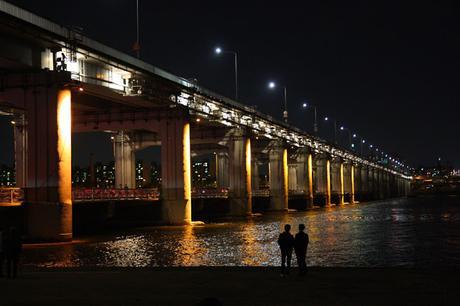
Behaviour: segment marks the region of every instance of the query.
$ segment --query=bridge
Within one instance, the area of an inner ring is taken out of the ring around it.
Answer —
[[[208,90],[186,79],[176,76],[84,36],[78,30],[64,27],[0,0],[0,113],[13,117],[16,178],[17,185],[23,192],[23,200],[27,209],[26,220],[27,236],[32,239],[63,241],[72,239],[72,204],[78,191],[72,194],[71,175],[71,161],[72,133],[84,133],[104,131],[112,135],[116,173],[115,186],[135,187],[135,152],[151,146],[161,146],[161,190],[154,194],[160,199],[164,224],[190,224],[192,219],[191,157],[216,152],[217,185],[224,190],[230,206],[229,216],[251,216],[255,196],[269,196],[268,211],[288,211],[290,198],[304,201],[306,209],[318,205],[341,205],[366,200],[402,196],[408,193],[410,176],[399,162],[378,157],[367,158],[356,153],[336,146],[247,106]],[[262,163],[269,168],[269,190],[261,190],[257,178]]]

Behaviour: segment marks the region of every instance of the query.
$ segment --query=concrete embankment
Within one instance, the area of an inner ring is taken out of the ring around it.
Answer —
[[[289,277],[281,278],[277,268],[255,268],[199,267],[197,268],[134,268],[64,269],[23,269],[19,278],[14,280],[0,279],[0,287],[1,305],[139,305],[195,305],[205,297],[217,297],[225,306],[232,305],[386,305],[457,305],[460,297],[458,290],[458,270],[423,270],[396,268],[312,268],[306,277],[297,277],[295,269]]]

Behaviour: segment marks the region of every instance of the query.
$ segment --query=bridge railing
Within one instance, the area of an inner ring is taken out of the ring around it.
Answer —
[[[267,187],[267,189],[262,189],[252,190],[252,197],[270,197],[270,191]]]
[[[155,201],[160,199],[160,194],[158,188],[138,189],[116,189],[114,188],[106,189],[78,188],[73,188],[72,195],[73,201],[93,201],[116,200],[148,200]]]
[[[193,188],[192,191],[192,199],[214,198],[221,198],[223,199],[228,198],[229,194],[229,189],[227,188]]]
[[[20,203],[23,201],[24,195],[23,191],[21,188],[17,188],[13,187],[14,188],[7,187],[9,188],[0,188],[0,204],[11,204]]]

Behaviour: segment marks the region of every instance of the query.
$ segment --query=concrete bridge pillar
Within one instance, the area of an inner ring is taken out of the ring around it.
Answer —
[[[369,177],[368,166],[366,165],[362,165],[361,168],[361,178],[360,180],[359,187],[360,201],[367,200],[368,200],[369,194]]]
[[[293,190],[297,191],[299,188],[298,182],[297,179],[298,171],[298,167],[297,163],[291,164],[288,163],[288,183],[289,185],[288,190]]]
[[[229,185],[229,159],[227,153],[223,152],[219,152],[216,156],[216,174],[217,186],[220,187],[228,187]]]
[[[160,122],[161,128],[160,132],[161,144],[161,167],[162,187],[161,194],[163,221],[169,224],[175,224],[179,225],[186,224],[190,224],[192,220],[191,211],[191,165],[190,142],[190,126],[187,116],[179,111],[164,119]]]
[[[306,208],[309,208],[313,207],[313,185],[312,155],[307,148],[299,150],[297,158],[297,169],[296,175],[297,185],[296,190],[302,190],[305,194],[307,203]]]
[[[386,182],[385,181],[385,174],[383,169],[379,169],[378,171],[379,189],[379,199],[385,199]]]
[[[391,173],[389,173],[389,178],[390,192],[390,196],[393,197],[397,196],[397,194],[395,188],[395,175]]]
[[[361,200],[362,184],[362,165],[360,164],[354,164],[354,172],[353,170],[354,178],[354,202],[356,203],[360,201]]]
[[[243,216],[252,214],[252,178],[251,169],[252,165],[251,156],[251,139],[243,135],[242,131],[236,131],[231,141],[230,139],[229,148],[229,188],[230,210],[230,214],[234,216]]]
[[[311,152],[308,154],[307,161],[307,168],[308,186],[308,199],[307,208],[312,208],[314,205],[314,184],[313,165],[313,155]]]
[[[322,194],[325,198],[325,206],[331,206],[331,161],[329,157],[325,156],[320,156],[316,161],[316,181],[317,191]]]
[[[26,124],[15,128],[15,137],[16,161],[19,172],[18,180],[19,186],[24,188],[25,194],[25,228],[27,236],[30,240],[51,241],[68,241],[72,239],[71,148],[71,109],[72,97],[71,90],[63,88],[60,82],[54,79],[57,75],[41,78],[45,75],[35,75],[26,86],[21,89],[0,92],[0,100],[6,95],[5,99],[21,105],[25,112]],[[35,82],[48,85],[31,85]]]
[[[259,164],[257,159],[253,158],[251,158],[252,166],[251,170],[252,176],[252,190],[258,190],[260,187],[259,167]]]
[[[344,184],[343,169],[343,163],[341,159],[331,160],[331,176],[331,194],[335,196],[333,197],[338,197],[338,203],[336,204],[343,205],[344,203],[344,187],[343,182]]]
[[[288,189],[289,185],[288,180],[288,154],[287,149],[283,147],[282,143],[277,143],[269,150],[269,176],[270,196],[270,200],[269,209],[275,211],[288,210]]]
[[[385,176],[385,198],[389,198],[393,196],[391,194],[390,177],[392,175],[388,172],[386,171],[384,172]]]
[[[291,177],[289,177],[289,183],[292,187],[290,189],[301,191],[306,202],[306,208],[313,208],[313,195],[314,197],[313,188],[313,157],[310,152],[308,148],[303,148],[298,150],[295,162],[296,175],[294,179],[295,184],[291,184]]]
[[[369,198],[370,200],[374,200],[376,199],[375,190],[375,185],[374,168],[371,166],[367,166],[368,187],[368,192]]]
[[[347,194],[349,199],[348,198],[349,203],[352,203],[352,179],[351,181],[352,175],[352,164],[348,162],[343,164],[343,178],[344,194]]]
[[[136,184],[135,179],[135,153],[134,142],[130,138],[129,134],[125,131],[121,131],[113,138],[114,146],[115,172],[115,188],[135,188]]]
[[[355,188],[356,180],[355,174],[356,174],[355,168],[356,169],[354,164],[352,162],[350,165],[350,204],[355,204],[355,200],[356,192]]]

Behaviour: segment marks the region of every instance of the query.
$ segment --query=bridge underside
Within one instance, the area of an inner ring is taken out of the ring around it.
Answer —
[[[27,233],[31,239],[64,241],[72,238],[71,132],[83,132],[104,131],[113,135],[117,187],[134,188],[134,151],[151,146],[161,146],[161,192],[162,218],[165,224],[190,224],[192,220],[191,195],[191,157],[211,152],[216,153],[216,180],[219,187],[228,188],[229,214],[236,216],[251,215],[253,194],[257,195],[259,188],[258,168],[262,163],[268,166],[270,200],[267,209],[277,211],[288,210],[290,198],[305,203],[304,208],[312,207],[315,201],[325,205],[354,203],[358,200],[377,199],[405,195],[409,183],[400,177],[384,170],[335,158],[329,154],[319,153],[307,147],[294,147],[279,139],[270,139],[251,130],[206,119],[181,105],[172,104],[169,97],[175,88],[166,86],[147,98],[142,96],[132,97],[117,93],[102,86],[74,83],[68,73],[40,71],[33,73],[19,73],[2,76],[0,99],[2,110],[15,115],[15,155],[18,186],[24,189],[25,205],[27,212]]]

